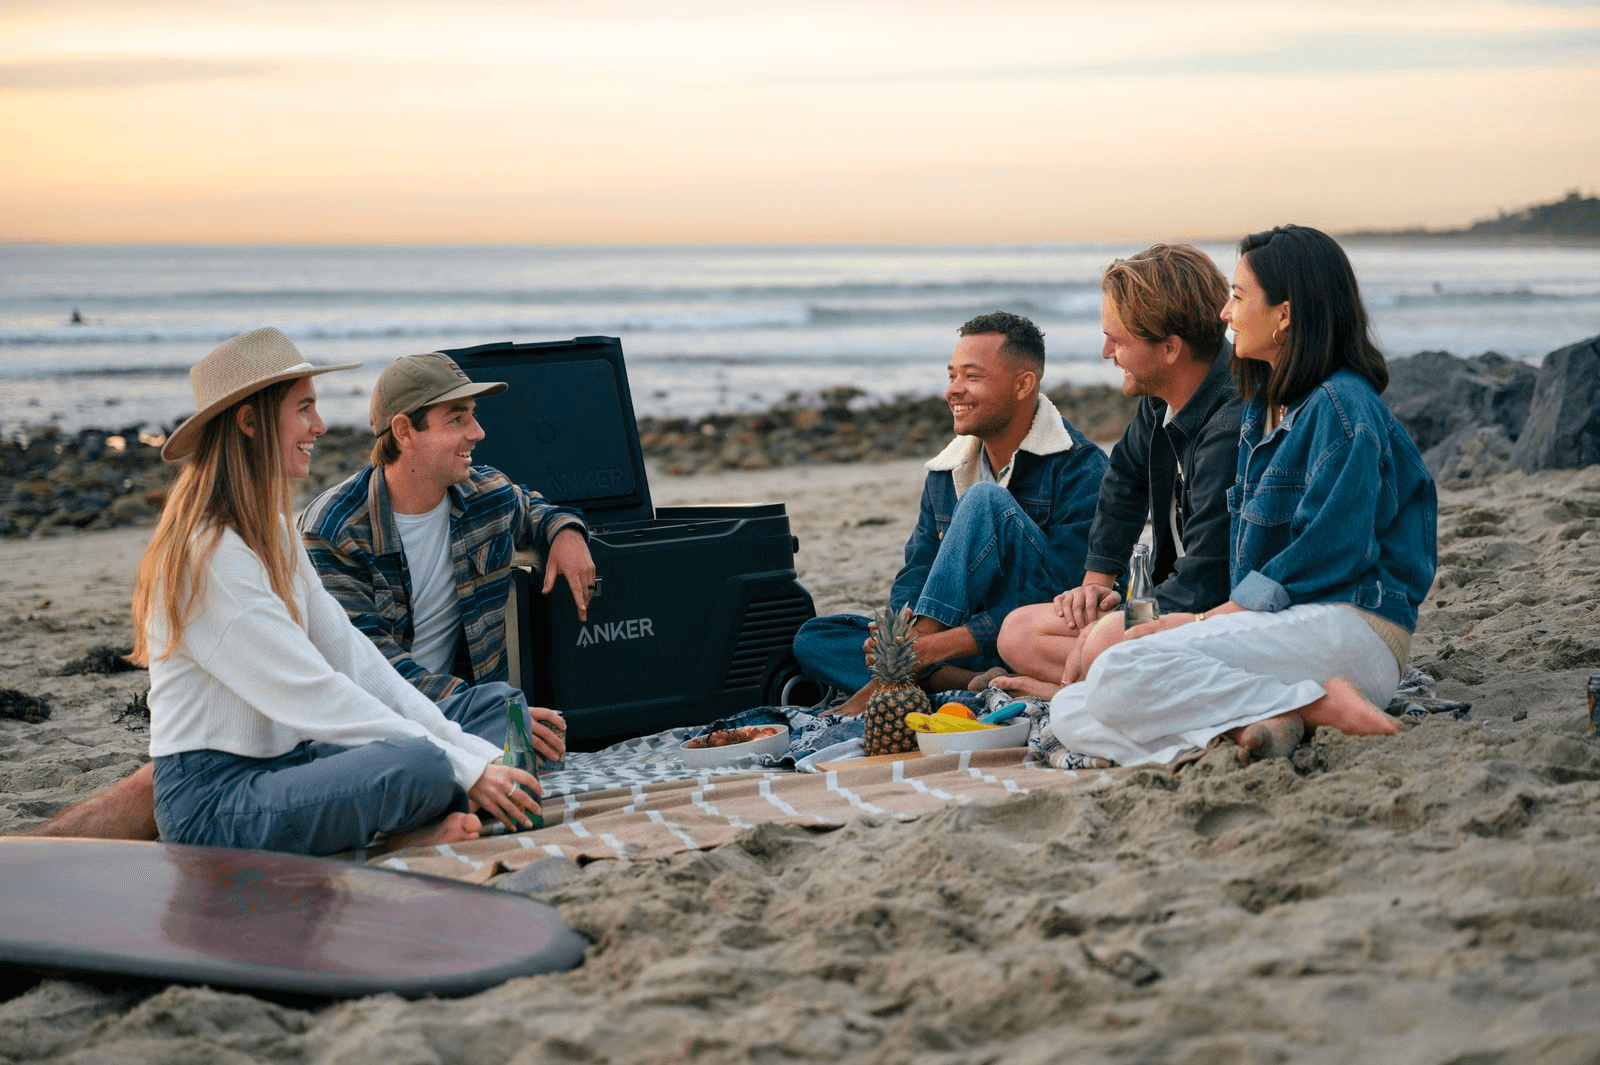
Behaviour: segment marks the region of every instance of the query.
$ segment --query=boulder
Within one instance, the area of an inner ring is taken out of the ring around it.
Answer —
[[[1495,425],[1460,431],[1423,456],[1440,485],[1455,484],[1480,479],[1506,472],[1510,467],[1511,441],[1504,426]],[[1441,458],[1448,453],[1448,458],[1435,464],[1436,456]]]
[[[1510,440],[1518,439],[1527,416],[1538,372],[1529,365],[1493,352],[1462,359],[1444,352],[1423,352],[1411,357],[1390,361],[1390,383],[1382,398],[1425,454],[1459,432],[1494,425],[1503,426]],[[1452,454],[1444,454],[1428,460],[1435,475]]]
[[[1511,466],[1528,471],[1549,468],[1572,468],[1600,462],[1600,335],[1550,353],[1539,370],[1527,421],[1511,450]]]
[[[109,523],[115,526],[143,524],[153,519],[160,510],[139,493],[131,493],[118,497],[110,503],[107,514]]]

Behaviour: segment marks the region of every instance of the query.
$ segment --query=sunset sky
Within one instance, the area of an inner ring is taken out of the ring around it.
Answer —
[[[339,0],[187,3],[138,0],[0,2],[0,239],[81,241],[758,242],[972,242],[1227,236],[1287,220],[1328,227],[1450,225],[1600,184],[1600,2],[1405,0],[1153,2],[836,0]]]

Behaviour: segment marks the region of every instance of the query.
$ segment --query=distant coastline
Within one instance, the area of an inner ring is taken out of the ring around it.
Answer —
[[[1493,217],[1480,219],[1467,226],[1449,229],[1431,229],[1427,227],[1352,230],[1338,234],[1342,239],[1365,240],[1446,240],[1481,243],[1526,244],[1600,244],[1600,197],[1584,196],[1572,189],[1562,199],[1529,206],[1508,212],[1503,210]]]

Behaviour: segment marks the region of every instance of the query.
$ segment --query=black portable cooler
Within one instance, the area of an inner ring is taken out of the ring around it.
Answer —
[[[553,500],[580,508],[588,524],[599,589],[582,624],[563,580],[545,597],[532,561],[515,565],[506,622],[511,679],[533,703],[562,711],[573,749],[593,749],[624,738],[707,721],[751,707],[791,701],[802,678],[790,651],[794,634],[816,612],[809,592],[796,580],[794,539],[783,503],[653,508],[620,341],[609,337],[579,337],[567,342],[489,344],[445,351],[475,380],[504,380],[511,389],[480,401],[476,414],[487,435],[474,451],[474,463],[495,467]]]

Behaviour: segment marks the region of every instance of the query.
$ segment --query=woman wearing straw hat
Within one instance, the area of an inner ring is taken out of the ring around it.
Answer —
[[[149,664],[156,820],[164,841],[323,854],[365,846],[382,832],[393,846],[475,839],[482,825],[466,802],[512,827],[537,808],[532,775],[499,763],[499,748],[462,730],[400,676],[324,590],[292,525],[290,481],[307,475],[314,442],[326,430],[316,408],[313,377],[355,365],[313,367],[280,331],[264,327],[231,339],[208,354],[190,372],[198,412],[173,433],[161,452],[168,462],[185,461],[139,568],[134,594],[135,660]]]

